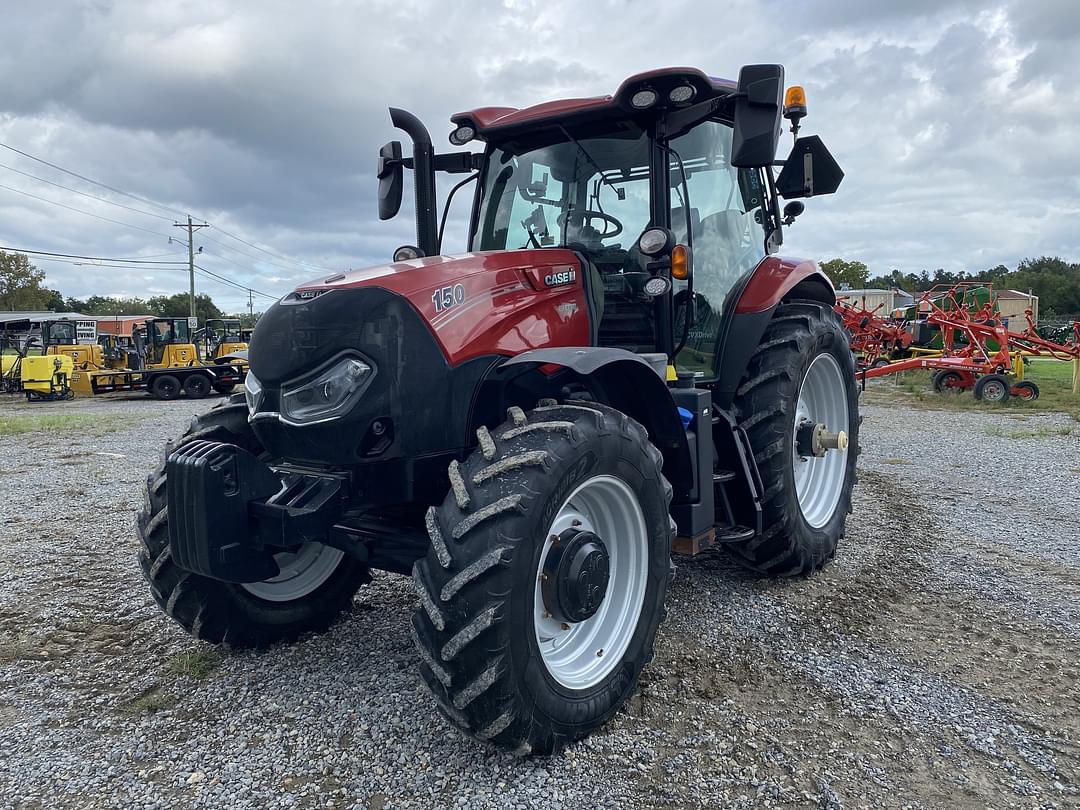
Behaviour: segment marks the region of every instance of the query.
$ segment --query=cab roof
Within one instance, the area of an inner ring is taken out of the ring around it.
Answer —
[[[490,136],[505,137],[524,129],[535,130],[548,126],[632,119],[639,119],[643,125],[660,111],[689,106],[713,99],[721,99],[735,92],[736,82],[726,79],[710,77],[696,67],[670,67],[636,74],[624,80],[612,95],[556,100],[521,109],[510,107],[483,107],[454,114],[450,120],[457,126],[472,126],[478,138],[485,140]],[[656,101],[647,107],[635,107],[631,101],[639,92],[650,90],[656,94]],[[689,86],[693,92],[686,101],[674,102],[669,99],[669,93],[682,86]]]

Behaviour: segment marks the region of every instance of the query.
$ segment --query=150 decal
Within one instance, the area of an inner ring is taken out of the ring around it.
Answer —
[[[462,284],[453,285],[441,288],[435,290],[432,295],[432,300],[436,313],[441,312],[464,303],[466,299],[466,291]]]

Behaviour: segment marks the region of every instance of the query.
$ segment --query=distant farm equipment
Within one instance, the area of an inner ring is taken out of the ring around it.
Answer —
[[[977,285],[988,294],[983,298],[972,297],[972,285],[960,284],[946,288],[934,288],[923,295],[916,308],[923,317],[918,321],[940,335],[940,354],[910,357],[889,363],[880,362],[880,347],[891,329],[898,328],[895,323],[876,323],[873,314],[852,312],[845,315],[845,323],[851,318],[852,351],[864,353],[856,377],[863,380],[910,370],[925,369],[934,371],[933,388],[940,393],[955,393],[972,390],[977,399],[1000,403],[1013,396],[1030,401],[1037,399],[1040,392],[1036,383],[1022,379],[1026,357],[1037,356],[1073,361],[1075,369],[1080,368],[1080,322],[1072,323],[1071,335],[1066,342],[1051,341],[1038,333],[1031,308],[1026,311],[1026,329],[1011,333],[996,314],[992,289],[987,285]]]

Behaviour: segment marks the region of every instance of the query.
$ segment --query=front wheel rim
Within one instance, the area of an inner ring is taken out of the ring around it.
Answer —
[[[260,582],[240,584],[242,588],[256,597],[273,602],[286,602],[298,600],[314,592],[332,576],[344,556],[344,551],[316,542],[306,542],[295,552],[283,552],[273,555],[281,571],[277,576]]]
[[[604,680],[621,662],[637,629],[644,602],[649,566],[649,535],[644,515],[634,491],[621,479],[607,475],[599,475],[585,481],[566,499],[546,533],[537,568],[533,602],[535,637],[545,669],[561,686],[578,691],[592,687]],[[565,624],[549,614],[542,595],[541,578],[553,538],[570,529],[592,532],[602,538],[608,551],[610,575],[604,599],[596,613],[579,623]]]
[[[798,503],[804,519],[811,527],[821,529],[832,518],[842,495],[847,472],[847,449],[827,450],[824,456],[800,456],[798,444],[798,427],[805,422],[825,425],[828,431],[835,433],[850,431],[846,381],[835,358],[831,354],[821,353],[811,362],[801,382],[792,433],[792,458],[793,474]]]

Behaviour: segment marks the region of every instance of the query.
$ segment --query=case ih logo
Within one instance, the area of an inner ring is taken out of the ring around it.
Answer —
[[[576,271],[570,267],[566,269],[554,272],[545,276],[544,281],[545,285],[550,286],[555,286],[569,284],[576,281]]]

